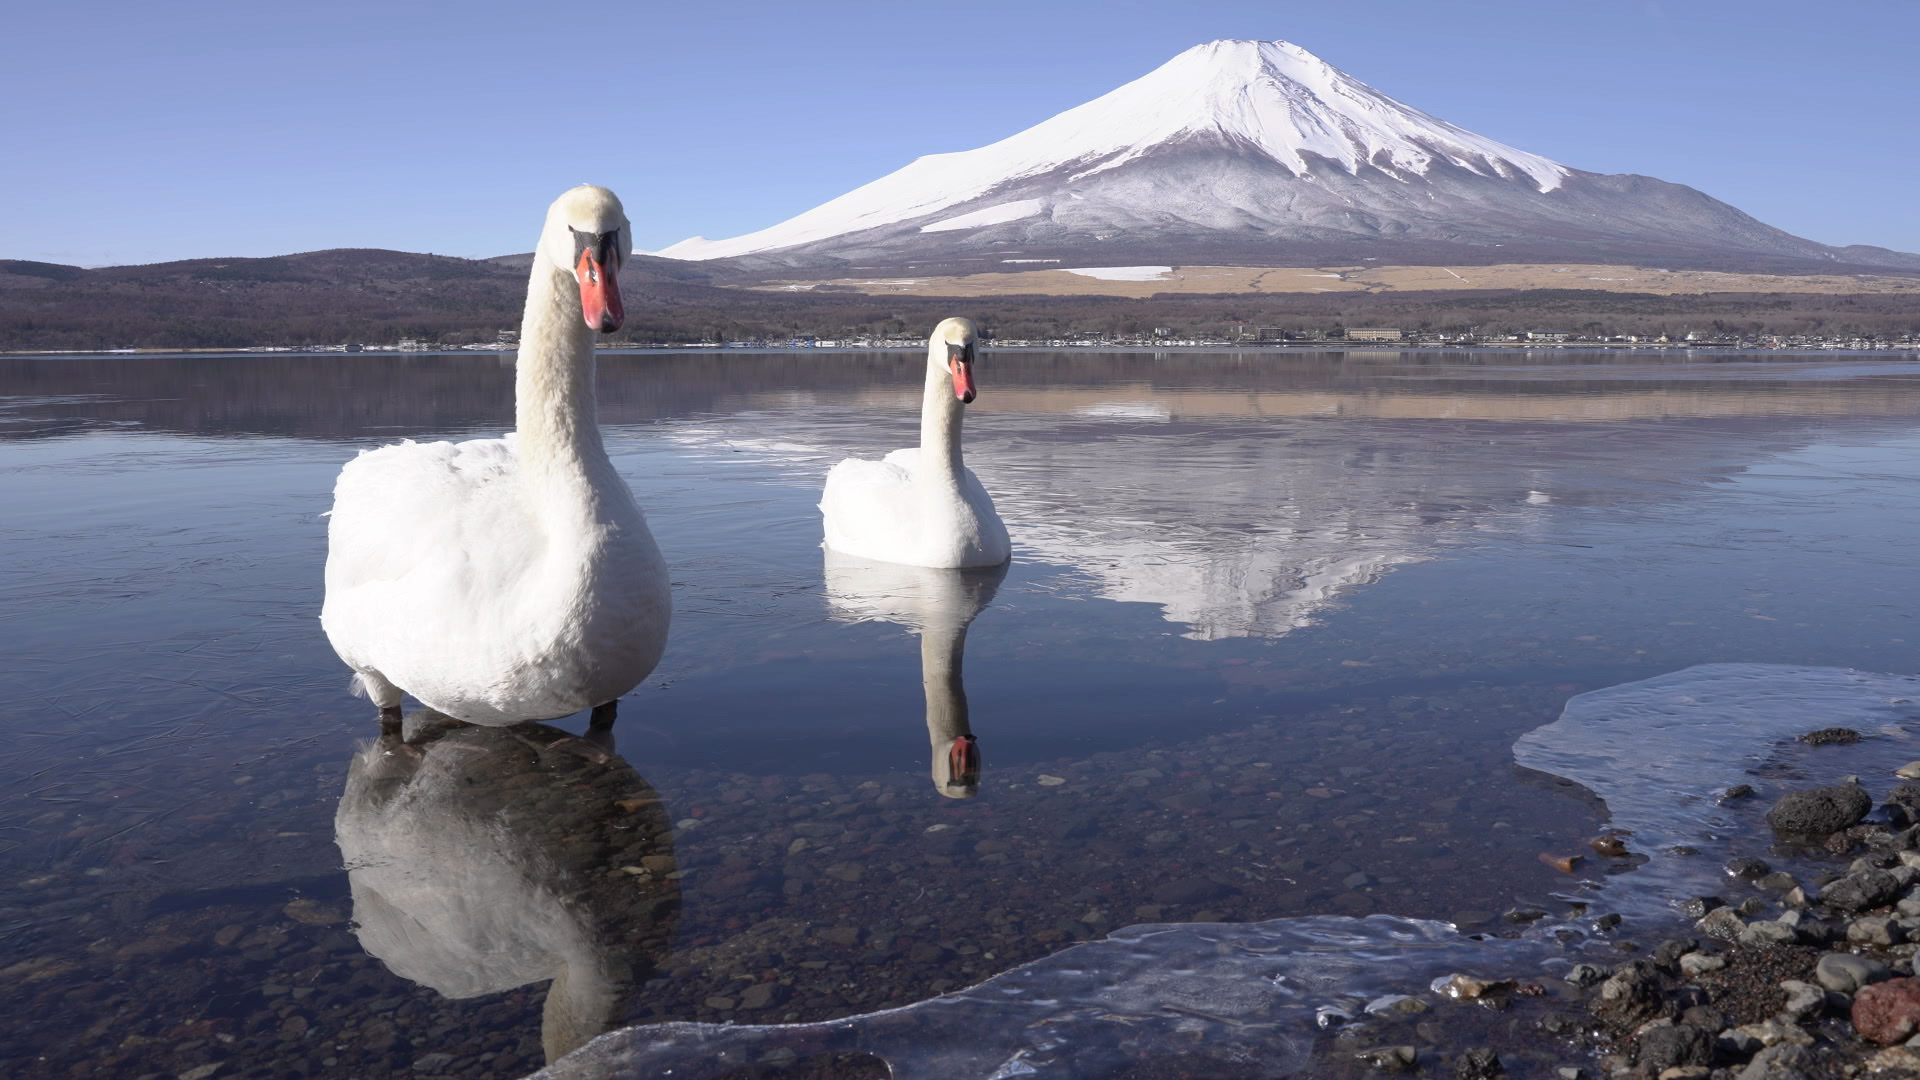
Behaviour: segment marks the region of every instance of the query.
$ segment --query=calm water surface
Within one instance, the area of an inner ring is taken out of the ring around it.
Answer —
[[[966,421],[966,453],[1011,528],[1017,554],[1006,573],[927,581],[870,566],[823,566],[816,501],[828,465],[915,442],[920,356],[904,354],[602,354],[602,427],[675,573],[675,631],[662,667],[624,702],[612,758],[577,739],[582,717],[502,733],[412,720],[406,745],[384,742],[317,626],[331,479],[355,450],[392,439],[494,435],[511,423],[511,364],[491,355],[0,358],[0,976],[0,1055],[12,1076],[521,1076],[611,1026],[666,1021],[809,1023],[925,1000],[1131,925],[1384,914],[1494,928],[1513,906],[1553,906],[1574,884],[1538,856],[1584,850],[1608,809],[1514,763],[1516,739],[1555,720],[1572,695],[1714,662],[1912,671],[1920,515],[1920,364],[1894,359],[1445,353],[988,353]],[[976,734],[985,766],[971,799],[939,774],[956,722]]]

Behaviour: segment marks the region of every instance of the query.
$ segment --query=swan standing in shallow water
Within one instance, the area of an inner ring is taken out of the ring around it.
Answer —
[[[826,548],[867,559],[932,568],[984,567],[1005,563],[1011,554],[1008,533],[976,475],[963,464],[961,449],[962,410],[975,396],[972,368],[976,357],[976,330],[970,319],[949,318],[936,327],[929,339],[927,375],[923,397],[920,446],[893,451],[882,461],[847,458],[829,470],[821,502]]]
[[[641,511],[606,455],[595,417],[595,333],[617,329],[624,318],[616,271],[631,252],[632,232],[618,199],[608,190],[583,184],[553,202],[535,251],[516,371],[516,431],[504,438],[424,444],[409,441],[365,452],[341,469],[331,513],[322,624],[333,647],[386,717],[397,718],[403,690],[446,716],[490,726],[553,718],[591,707],[596,730],[612,725],[616,699],[650,674],[665,647],[671,608],[668,573]]]

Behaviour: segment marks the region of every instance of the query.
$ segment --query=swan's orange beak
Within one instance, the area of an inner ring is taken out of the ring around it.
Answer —
[[[618,256],[607,250],[608,244],[599,244],[580,251],[574,271],[579,284],[584,320],[588,327],[604,333],[617,330],[624,322],[624,312],[615,270]]]
[[[972,345],[961,346],[949,343],[949,370],[952,376],[955,395],[963,404],[972,402],[977,395],[971,371],[972,355]]]
[[[971,735],[961,735],[954,739],[949,749],[949,785],[972,787],[978,786],[981,769],[981,761],[976,738]]]

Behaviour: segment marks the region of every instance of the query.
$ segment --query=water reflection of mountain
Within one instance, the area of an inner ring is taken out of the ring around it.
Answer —
[[[1681,377],[1655,364],[1543,365],[1524,369],[1313,359],[1282,371],[1229,356],[1178,357],[1146,380],[1118,365],[1106,385],[1088,384],[1081,355],[1068,355],[1062,385],[1048,385],[1056,360],[1043,356],[983,384],[982,412],[968,422],[968,460],[989,486],[1020,550],[1015,558],[1072,566],[1110,600],[1154,603],[1191,638],[1276,637],[1312,623],[1339,593],[1477,535],[1549,536],[1554,508],[1655,503],[1705,494],[1768,454],[1788,450],[1828,430],[1830,416],[1907,418],[1920,409],[1920,387],[1880,377],[1811,384],[1801,376],[1819,365],[1749,365],[1736,372],[1700,364]],[[759,454],[810,483],[837,457],[897,444],[912,418],[912,390],[868,388],[808,410],[779,408],[774,393],[759,395],[752,425],[673,425],[673,437]]]
[[[678,918],[680,900],[669,820],[660,796],[623,759],[543,724],[491,729],[458,724],[422,713],[405,741],[392,730],[355,754],[336,816],[336,838],[348,870],[356,931],[363,946],[396,974],[458,1000],[549,980],[541,1038],[550,1061],[619,1023],[621,998],[666,956]]]
[[[1587,354],[1578,362],[1486,353],[1111,353],[1080,350],[988,353],[982,367],[997,395],[983,400],[984,410],[1166,418],[1365,416],[1402,419],[1607,420],[1689,417],[1910,416],[1920,412],[1920,387],[1904,379],[1858,377],[1858,360],[1844,385],[1767,375],[1833,366],[1814,361],[1685,365]],[[70,434],[74,419],[202,435],[274,435],[337,440],[503,426],[511,422],[511,354],[390,354],[44,357],[0,358],[0,439]],[[602,353],[600,378],[602,422],[618,425],[741,409],[815,402],[895,402],[887,387],[908,385],[918,353]]]
[[[981,359],[982,396],[968,419],[967,449],[1027,560],[1074,566],[1111,599],[1153,603],[1192,637],[1279,636],[1311,622],[1338,593],[1475,534],[1550,535],[1554,507],[1652,504],[1703,496],[1760,459],[1829,436],[1838,425],[1903,427],[1920,414],[1920,381],[1911,362],[1724,356],[1705,363],[1631,356],[1492,353],[1137,353],[990,351]],[[264,434],[354,441],[504,427],[510,422],[511,358],[492,354],[11,359],[0,364],[0,437],[53,436],[81,422],[214,435]],[[656,424],[648,433],[728,452],[700,468],[729,469],[755,455],[814,492],[829,464],[850,453],[871,456],[912,442],[920,358],[914,353],[646,353],[601,357],[601,416],[608,426]]]

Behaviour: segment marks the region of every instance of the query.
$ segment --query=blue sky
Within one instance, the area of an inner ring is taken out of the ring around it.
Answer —
[[[1188,46],[1219,37],[1288,38],[1388,94],[1458,125],[1585,170],[1641,173],[1692,185],[1779,227],[1826,243],[1869,243],[1920,252],[1920,4],[1912,0],[1265,0],[969,0],[588,3],[232,2],[8,4],[8,59],[0,71],[0,256],[94,265],[367,245],[477,257],[529,250],[547,200],[574,182],[602,182],[623,195],[643,249],[693,236],[728,237],[778,222],[927,153],[969,149],[1001,138],[1141,75]]]

